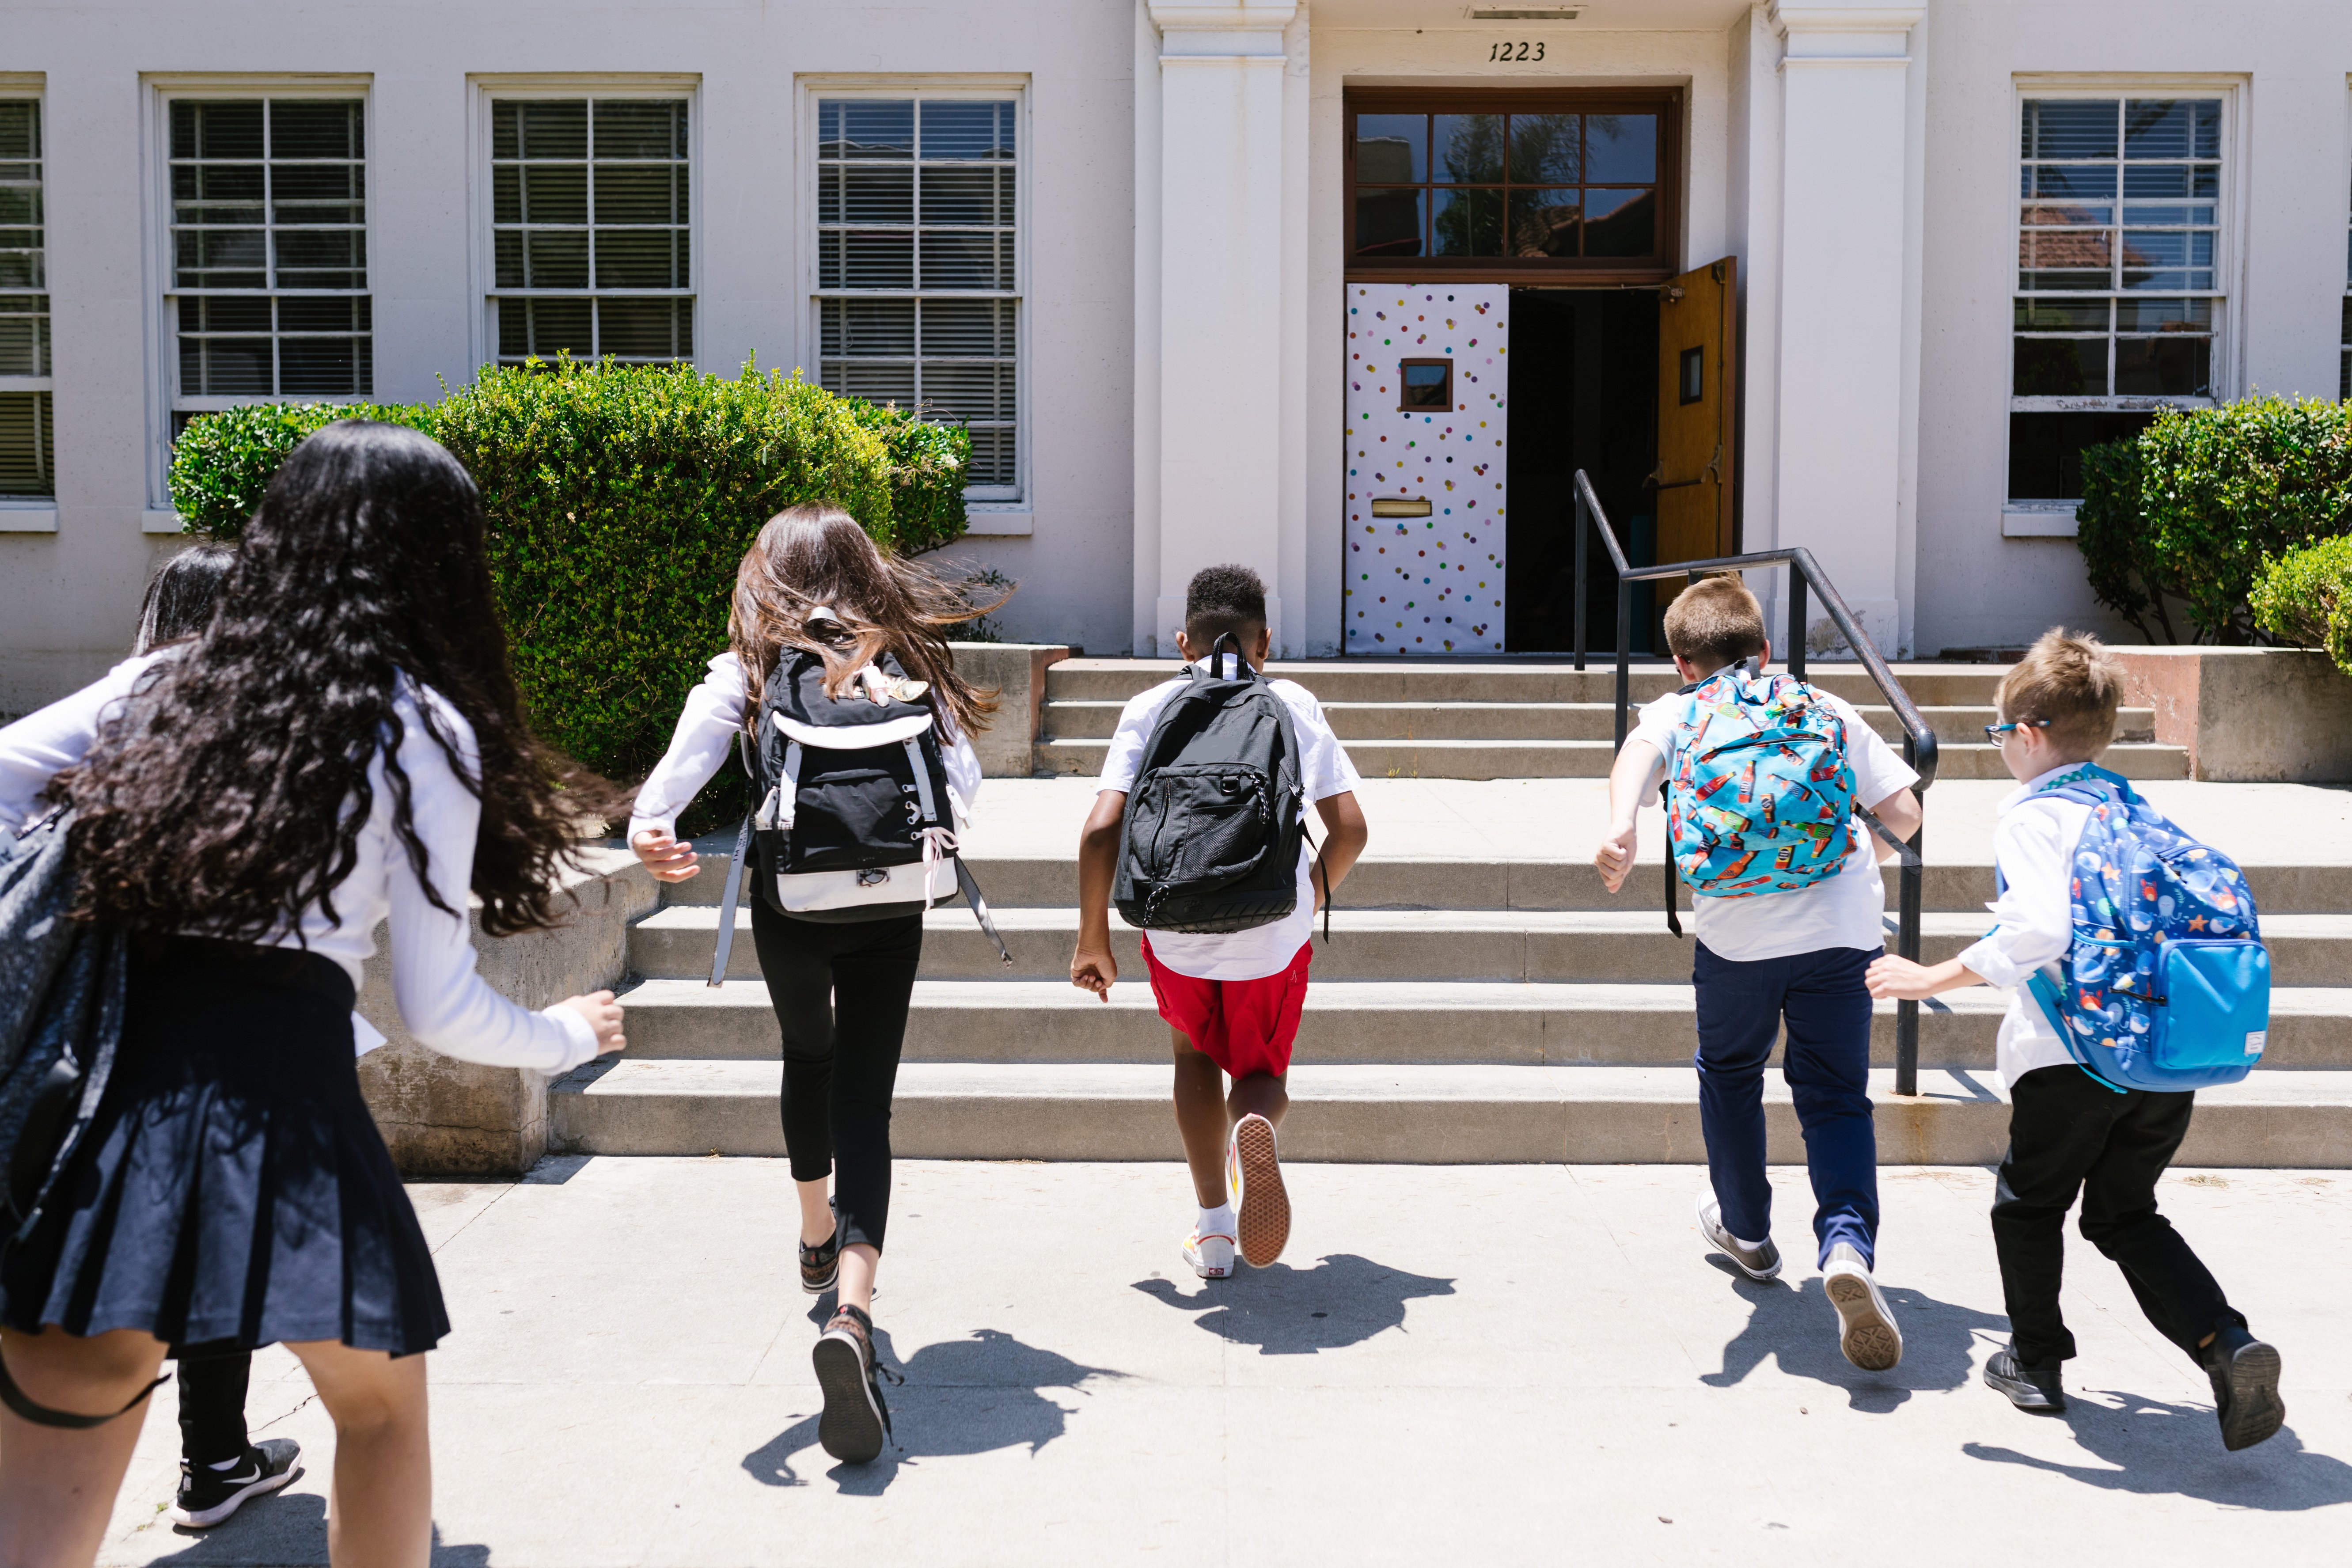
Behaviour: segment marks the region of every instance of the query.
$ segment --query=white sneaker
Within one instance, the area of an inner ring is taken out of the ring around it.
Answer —
[[[1290,1208],[1279,1165],[1275,1130],[1265,1117],[1254,1113],[1243,1117],[1234,1126],[1228,1143],[1228,1185],[1234,1192],[1241,1254],[1253,1268],[1266,1268],[1277,1260],[1286,1244],[1290,1226]]]
[[[1697,1196],[1696,1209],[1697,1223],[1708,1246],[1726,1256],[1748,1278],[1759,1281],[1773,1279],[1781,1270],[1783,1258],[1769,1237],[1758,1247],[1750,1248],[1735,1237],[1721,1225],[1719,1202],[1711,1190],[1703,1190]]]
[[[1202,1233],[1198,1221],[1183,1243],[1182,1250],[1185,1260],[1199,1277],[1204,1279],[1225,1279],[1233,1274],[1237,1244],[1235,1237],[1217,1232]]]
[[[1841,1242],[1832,1251],[1822,1268],[1825,1291],[1842,1319],[1841,1349],[1850,1363],[1865,1371],[1886,1371],[1896,1365],[1902,1357],[1903,1341],[1882,1291],[1854,1247]]]

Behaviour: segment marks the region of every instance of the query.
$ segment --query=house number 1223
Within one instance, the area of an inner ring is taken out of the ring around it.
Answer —
[[[1507,61],[1541,62],[1545,58],[1545,42],[1538,40],[1531,42],[1526,41],[1495,43],[1490,47],[1490,62]]]

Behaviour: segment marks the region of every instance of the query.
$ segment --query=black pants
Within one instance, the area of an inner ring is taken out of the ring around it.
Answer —
[[[248,1442],[244,1413],[252,1360],[251,1352],[236,1347],[188,1346],[176,1349],[179,1410],[184,1458],[192,1465],[206,1465],[242,1458]]]
[[[2060,1311],[2064,1215],[2081,1192],[2081,1234],[2122,1270],[2147,1318],[2194,1360],[2200,1341],[2226,1326],[2244,1326],[2245,1320],[2230,1307],[2213,1277],[2157,1207],[2155,1185],[2189,1128],[2194,1093],[2114,1092],[2074,1066],[2054,1066],[2028,1072],[2012,1089],[2011,1145],[2000,1171],[1991,1220],[2017,1356],[2029,1367],[2046,1367],[2075,1355],[2075,1344]]]
[[[854,923],[821,923],[783,917],[755,900],[752,924],[755,945],[781,1030],[782,1053],[782,1121],[793,1177],[803,1183],[833,1175],[842,1242],[883,1247],[891,1185],[890,1107],[924,933],[920,914]]]

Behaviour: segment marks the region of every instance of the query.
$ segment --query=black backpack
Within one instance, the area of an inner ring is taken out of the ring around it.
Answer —
[[[824,660],[814,652],[788,649],[769,674],[751,734],[738,736],[745,770],[754,787],[754,805],[741,826],[724,891],[711,986],[722,984],[745,863],[752,864],[757,893],[774,911],[798,920],[836,923],[867,921],[922,911],[961,891],[1007,965],[1012,962],[975,882],[958,854],[960,823],[925,683],[908,679],[898,659],[887,652],[836,699],[825,695]]]
[[[1233,676],[1221,676],[1222,658],[1213,648],[1205,668],[1191,668],[1187,685],[1166,702],[1149,737],[1127,805],[1114,895],[1118,912],[1129,924],[1148,930],[1205,933],[1238,931],[1274,922],[1294,912],[1300,847],[1306,834],[1299,750],[1288,706],[1239,654],[1237,639],[1227,634],[1215,646],[1234,640]]]

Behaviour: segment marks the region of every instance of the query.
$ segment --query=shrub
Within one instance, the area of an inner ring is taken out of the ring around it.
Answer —
[[[2267,560],[2249,600],[2259,628],[2281,639],[2307,647],[2323,647],[2347,674],[2352,674],[2352,535],[2342,535]]]
[[[2158,641],[2147,617],[2153,616],[2166,643],[2179,642],[2164,602],[2165,592],[2176,592],[2151,546],[2152,535],[2141,519],[2140,465],[2136,439],[2087,447],[2081,454],[2083,496],[2077,507],[2077,544],[2086,564],[2090,587],[2098,602],[2130,620],[2147,641]]]
[[[355,414],[415,426],[441,439],[481,487],[488,517],[490,563],[520,687],[537,732],[553,747],[614,779],[639,779],[662,752],[686,694],[726,645],[728,605],[739,561],[762,522],[785,505],[824,499],[841,503],[879,543],[910,552],[938,547],[964,528],[960,480],[966,432],[922,425],[912,415],[835,396],[798,378],[746,370],[733,380],[678,368],[559,362],[550,367],[484,369],[475,384],[430,406],[257,405],[197,418],[179,440],[172,472],[173,498],[191,531],[235,538],[286,453],[312,429]],[[740,812],[740,784],[730,779],[703,801],[681,829],[692,832]]]
[[[2134,618],[2165,593],[2181,598],[2199,641],[2251,642],[2260,633],[2246,600],[2267,559],[2352,529],[2352,413],[2335,402],[2263,397],[2210,409],[2164,412],[2137,438],[2137,527],[2132,527],[2131,482],[2120,461],[2108,464],[2102,498],[2091,507],[2091,527],[2077,536],[2101,601]]]

